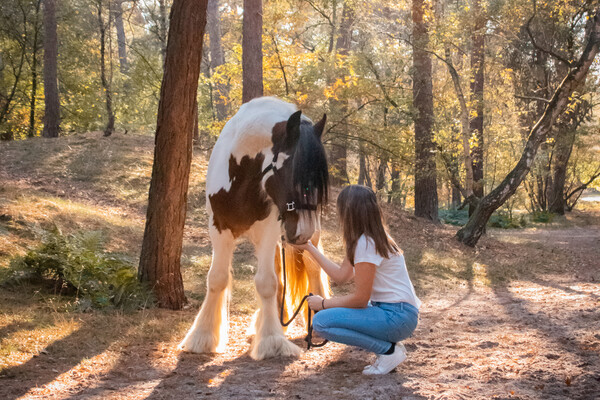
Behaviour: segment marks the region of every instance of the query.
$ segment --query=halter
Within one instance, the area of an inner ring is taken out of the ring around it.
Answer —
[[[317,205],[305,204],[298,204],[293,200],[289,202],[286,202],[286,209],[283,211],[290,212],[298,210],[302,210],[317,211]],[[272,162],[262,171],[261,175],[264,177],[269,171],[273,171],[273,173],[276,173],[278,169],[276,165],[279,152],[273,158]]]

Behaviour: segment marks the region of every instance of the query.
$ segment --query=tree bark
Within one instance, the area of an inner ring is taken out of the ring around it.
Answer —
[[[555,143],[553,153],[552,176],[551,185],[548,191],[547,201],[548,205],[548,211],[556,214],[563,215],[565,214],[566,203],[564,191],[567,171],[567,166],[574,144],[576,133],[576,129],[567,129],[566,131],[560,132],[556,135]]]
[[[107,76],[106,69],[106,55],[105,46],[107,26],[104,22],[102,15],[103,4],[103,0],[97,0],[98,19],[100,36],[100,53],[101,83],[104,91],[106,102],[105,101],[108,120],[104,132],[105,137],[111,136],[114,131],[115,118],[112,103],[111,83]]]
[[[148,282],[152,288],[161,307],[176,309],[181,309],[186,301],[184,293],[180,266],[187,201],[187,194],[192,153],[192,141],[194,125],[194,114],[202,54],[202,47],[206,18],[207,0],[175,0],[172,7],[165,66],[158,112],[154,160],[144,236],[138,274],[141,281]]]
[[[43,137],[58,137],[60,126],[60,104],[58,88],[57,67],[58,44],[57,33],[56,8],[56,0],[44,0],[44,70],[43,68],[44,80],[45,110],[44,119]]]
[[[387,187],[387,183],[385,177],[385,170],[387,165],[387,161],[385,157],[381,157],[379,161],[378,172],[377,170],[376,191],[378,192],[383,190]]]
[[[460,109],[461,133],[463,152],[463,161],[465,169],[464,195],[467,197],[473,195],[473,172],[470,145],[470,130],[469,109],[463,92],[458,73],[453,65],[451,52],[449,47],[446,45],[445,52],[445,61],[452,79],[456,95],[459,102]]]
[[[401,204],[399,193],[401,188],[400,181],[400,168],[396,162],[392,162],[391,171],[391,191],[388,197],[388,203],[397,204]]]
[[[163,62],[163,70],[166,61],[166,57],[168,29],[168,24],[166,6],[166,0],[159,0],[159,21],[158,32],[159,40],[161,43],[161,54]]]
[[[460,206],[462,202],[460,189],[456,187],[457,186],[451,184],[451,207],[453,210],[457,210]]]
[[[470,119],[469,126],[470,135],[473,140],[474,145],[470,146],[473,178],[473,194],[478,198],[482,198],[484,194],[484,164],[483,166],[484,142],[483,132],[484,126],[484,84],[485,38],[484,34],[486,21],[481,6],[480,0],[474,0],[473,5],[473,9],[475,25],[472,35],[471,69],[472,73],[470,88],[470,100],[472,107],[472,112],[473,118]],[[469,214],[473,214],[474,208],[471,204],[469,210]]]
[[[567,172],[567,168],[574,144],[578,128],[592,110],[593,106],[588,101],[580,99],[568,115],[564,115],[564,121],[558,124],[558,128],[555,137],[555,142],[552,154],[552,162],[550,184],[548,188],[546,197],[549,211],[556,214],[563,215],[567,209],[565,187]]]
[[[129,69],[127,54],[126,36],[124,26],[122,14],[123,14],[122,7],[122,0],[115,0],[111,3],[112,9],[113,18],[117,35],[118,50],[120,71],[124,74],[127,74]]]
[[[427,51],[429,39],[428,25],[424,19],[425,7],[430,7],[428,0],[413,0],[412,5],[413,33],[414,42],[413,49],[413,104],[416,110],[416,114],[414,122],[415,136],[415,151],[416,155],[415,168],[415,215],[429,219],[433,221],[438,221],[438,203],[435,158],[435,148],[432,129],[433,117],[432,70],[431,56]]]
[[[347,119],[340,122],[341,138],[336,139],[329,149],[329,162],[332,169],[330,176],[330,182],[334,185],[341,185],[348,183],[347,162],[347,149],[348,145],[347,140],[349,129]],[[339,29],[339,33],[334,50],[338,55],[345,56],[349,55],[351,44],[351,28],[355,18],[353,6],[346,0],[343,5],[342,17]],[[338,111],[341,116],[347,115],[348,105],[348,99],[342,99],[338,100],[334,98],[331,101],[331,108]],[[332,54],[333,59],[332,70],[335,74],[335,61],[336,53]],[[346,75],[346,71],[340,74]]]
[[[210,46],[210,66],[213,76],[219,67],[225,64],[225,60],[222,45],[221,19],[219,12],[219,0],[208,0],[207,17],[207,28],[209,36]],[[219,122],[223,120],[228,116],[229,85],[224,82],[219,81],[215,83],[214,92],[214,101],[216,112],[216,118]]]
[[[457,232],[457,240],[473,247],[478,241],[484,231],[486,224],[493,212],[501,206],[517,189],[529,171],[533,163],[540,144],[545,141],[559,115],[563,113],[573,92],[585,79],[592,63],[599,50],[600,40],[600,10],[597,10],[592,19],[592,24],[586,35],[585,47],[578,61],[555,91],[551,99],[546,106],[543,114],[531,130],[521,157],[518,163],[499,185],[480,201],[466,225]]]
[[[30,107],[29,126],[27,136],[31,137],[35,136],[36,125],[35,121],[36,105],[38,74],[38,64],[39,30],[40,28],[38,23],[39,17],[39,12],[41,4],[41,0],[37,0],[35,13],[34,26],[34,34],[32,46],[32,53],[31,74],[32,84],[30,102]]]
[[[243,82],[242,97],[242,103],[247,102],[254,98],[263,96],[263,74],[262,31],[263,24],[262,19],[262,0],[244,0],[243,30],[242,47],[242,78]]]
[[[361,143],[359,143],[359,171],[358,184],[367,186],[372,188],[372,185],[369,172],[367,168],[366,161],[366,156],[364,150],[364,145]]]

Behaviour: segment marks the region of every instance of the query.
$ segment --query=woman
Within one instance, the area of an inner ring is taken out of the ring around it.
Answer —
[[[340,266],[324,256],[311,242],[296,247],[309,253],[334,282],[343,283],[354,277],[355,281],[355,293],[327,299],[315,295],[308,298],[308,304],[311,309],[316,311],[313,322],[313,329],[323,337],[329,340],[360,347],[378,355],[374,364],[366,366],[362,373],[368,375],[387,374],[406,359],[406,351],[400,341],[409,337],[417,326],[420,301],[416,295],[408,274],[402,252],[386,231],[375,193],[369,187],[354,185],[345,188],[338,197],[337,205],[346,251],[346,257]]]

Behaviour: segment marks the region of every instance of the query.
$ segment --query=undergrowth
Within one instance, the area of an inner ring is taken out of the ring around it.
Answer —
[[[528,218],[524,215],[515,215],[502,211],[494,213],[490,218],[487,225],[491,227],[507,229],[525,228],[528,224]],[[469,218],[468,214],[468,210],[465,209],[461,210],[439,210],[439,218],[444,223],[457,226],[463,226],[467,223]],[[533,218],[531,219],[535,222],[541,222]]]
[[[24,255],[12,258],[3,280],[3,287],[17,287],[25,283],[40,283],[46,290],[51,290],[60,295],[71,296],[74,300],[71,304],[77,311],[86,311],[90,309],[104,309],[108,308],[131,309],[144,308],[154,304],[150,290],[137,280],[136,270],[132,262],[122,255],[105,252],[102,233],[95,231],[81,231],[74,234],[64,235],[59,228],[55,227],[45,233],[41,244]]]

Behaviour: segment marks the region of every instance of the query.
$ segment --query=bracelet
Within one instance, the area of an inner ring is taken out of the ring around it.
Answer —
[[[325,309],[324,302],[325,299],[323,297],[322,302],[322,309],[324,310]]]

